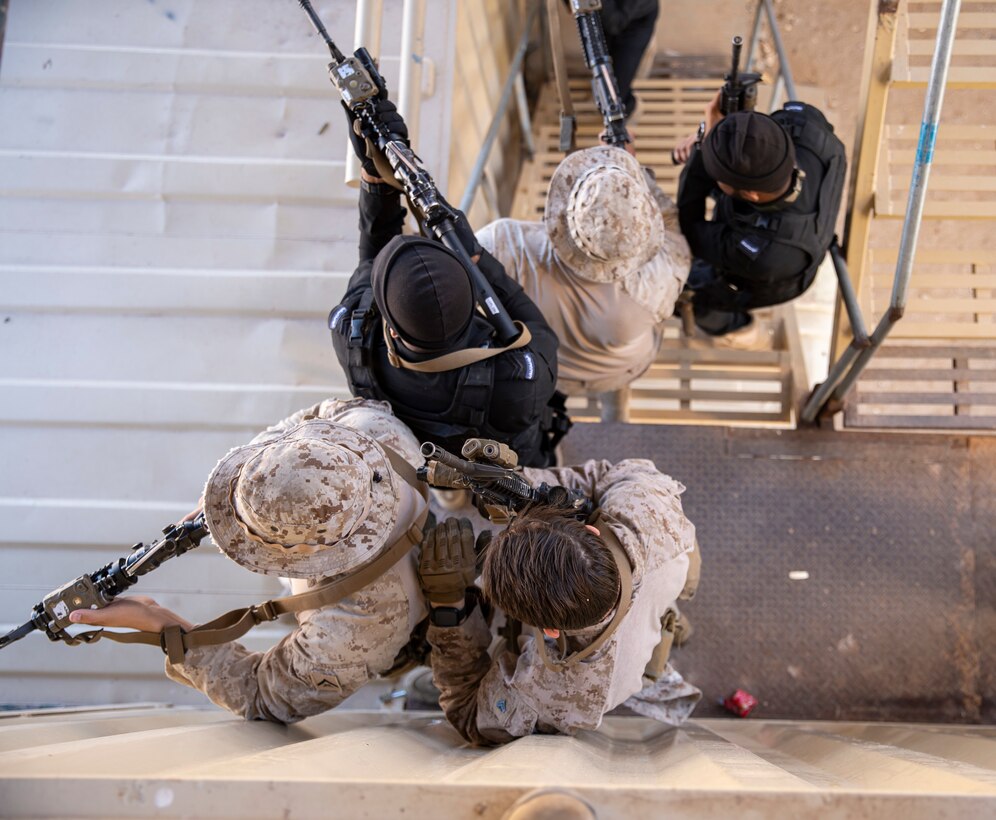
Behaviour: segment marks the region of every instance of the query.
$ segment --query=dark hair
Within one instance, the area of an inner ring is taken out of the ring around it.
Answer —
[[[600,536],[587,529],[584,524],[563,510],[543,505],[536,505],[528,508],[492,539],[485,552],[482,576],[483,596],[511,617],[538,628],[573,630],[595,625],[617,604],[620,585],[619,574],[613,555]]]

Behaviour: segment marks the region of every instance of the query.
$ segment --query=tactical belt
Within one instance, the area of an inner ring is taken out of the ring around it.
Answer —
[[[331,605],[369,585],[404,557],[422,538],[422,529],[428,515],[428,492],[425,484],[417,480],[415,469],[391,447],[379,442],[395,472],[426,500],[426,506],[401,538],[374,560],[346,576],[332,580],[308,591],[233,610],[187,632],[177,625],[167,627],[160,633],[138,631],[121,633],[98,630],[79,634],[66,641],[70,644],[91,643],[105,637],[121,643],[138,643],[162,647],[171,663],[182,663],[186,650],[235,641],[259,623],[274,620],[282,614],[299,612]]]
[[[517,320],[513,322],[520,332],[513,342],[504,347],[470,348],[450,352],[431,359],[419,362],[406,361],[398,355],[394,339],[391,335],[386,321],[383,322],[384,339],[387,346],[388,359],[392,367],[426,373],[439,373],[459,369],[470,365],[528,345],[531,340],[531,334],[527,326]]]

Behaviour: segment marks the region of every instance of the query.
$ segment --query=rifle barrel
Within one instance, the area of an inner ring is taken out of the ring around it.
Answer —
[[[331,56],[339,63],[344,59],[343,53],[338,49],[325,28],[317,14],[314,10],[309,0],[299,0],[299,3],[306,13],[317,32],[323,39],[329,48]]]
[[[741,35],[735,35],[732,41],[732,62],[730,78],[735,84],[738,78],[739,72],[740,57],[743,43]]]

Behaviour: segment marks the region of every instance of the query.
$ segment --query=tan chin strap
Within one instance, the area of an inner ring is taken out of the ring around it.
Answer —
[[[619,626],[630,608],[633,588],[632,571],[629,558],[618,539],[606,523],[609,519],[601,513],[593,524],[599,531],[601,538],[610,550],[616,563],[620,578],[620,594],[614,615],[608,625],[595,638],[589,645],[578,651],[568,655],[566,637],[562,634],[556,639],[561,656],[560,660],[553,660],[549,656],[546,648],[543,631],[539,628],[533,627],[537,651],[542,662],[549,669],[556,671],[563,671],[589,657],[603,647]]]
[[[172,664],[182,663],[186,650],[237,640],[257,624],[274,620],[282,614],[314,609],[333,604],[369,585],[404,557],[413,546],[421,543],[424,524],[429,513],[427,484],[418,480],[415,470],[399,453],[379,442],[396,473],[424,499],[425,507],[403,536],[373,561],[342,577],[327,582],[305,592],[230,611],[211,621],[185,632],[180,626],[169,626],[161,633],[135,631],[120,633],[97,630],[80,634],[65,642],[72,644],[89,643],[105,638],[122,643],[136,643],[161,647]]]
[[[520,321],[513,322],[520,332],[513,342],[504,347],[470,348],[450,352],[434,358],[419,362],[410,362],[403,359],[398,355],[395,342],[386,323],[382,327],[387,348],[389,363],[397,368],[426,373],[437,373],[458,369],[501,354],[508,351],[524,347],[531,341],[531,334],[528,328]]]

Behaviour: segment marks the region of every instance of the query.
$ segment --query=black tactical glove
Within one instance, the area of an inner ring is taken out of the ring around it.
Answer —
[[[492,534],[491,530],[484,530],[477,537],[474,549],[476,556],[476,573],[479,577],[482,571],[486,550],[492,539]]]
[[[451,517],[428,532],[422,542],[418,573],[422,589],[429,603],[447,605],[460,603],[464,599],[466,588],[473,586],[477,574],[476,567],[477,558],[474,547],[475,543],[473,529],[469,519]]]
[[[380,177],[392,184],[396,184],[387,159],[377,146],[373,129],[343,103],[349,123],[348,133],[354,150],[364,171],[371,176]],[[387,99],[372,101],[378,116],[393,136],[410,146],[407,126],[393,102]]]

